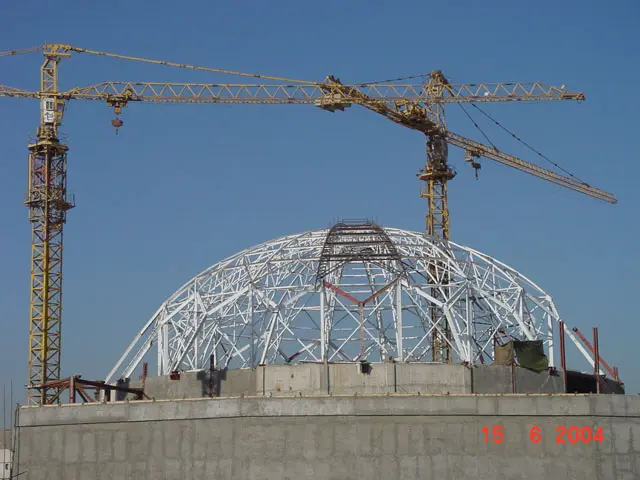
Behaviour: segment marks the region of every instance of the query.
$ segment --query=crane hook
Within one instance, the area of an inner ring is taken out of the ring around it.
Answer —
[[[478,179],[478,172],[481,168],[481,164],[480,163],[473,160],[479,156],[477,152],[473,151],[467,151],[465,155],[465,161],[469,162],[474,170],[475,174],[475,178]]]
[[[124,122],[119,118],[117,117],[111,121],[112,126],[115,128],[116,135],[118,134],[118,130],[123,124]]]
[[[471,165],[475,172],[475,178],[478,179],[478,172],[481,168],[481,164],[477,162],[473,161],[471,161]]]
[[[113,107],[116,118],[111,121],[112,126],[115,128],[116,136],[118,133],[118,129],[123,126],[124,123],[119,117],[122,107],[126,106],[126,101],[118,100],[111,100],[107,103]]]

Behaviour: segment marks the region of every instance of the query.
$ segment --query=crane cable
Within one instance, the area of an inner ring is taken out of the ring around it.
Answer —
[[[487,141],[495,150],[499,150],[496,146],[490,139],[487,135],[480,127],[475,121],[472,117],[467,111],[461,103],[456,104],[462,109],[465,114],[473,124],[481,133]]]
[[[413,79],[419,78],[424,79],[430,75],[427,73],[425,74],[416,75],[400,77],[389,79],[377,81],[361,83],[353,84],[353,86],[364,86],[380,84],[384,83],[388,83],[397,81]]]
[[[565,169],[542,153],[534,148],[523,140],[492,117],[482,109],[475,104],[471,102],[471,106],[477,109],[481,113],[492,121],[500,128],[511,135],[515,139],[524,145],[539,156],[549,162],[572,178],[581,183],[587,185],[587,183],[577,177],[567,170]]]
[[[212,72],[240,76],[280,81],[303,84],[320,84],[320,82],[315,82],[265,75],[254,73],[250,73],[221,69],[184,64],[173,62],[149,59],[112,53],[96,51],[72,46],[67,46],[68,49],[75,52],[108,57],[154,64],[173,67]]]
[[[25,49],[17,50],[12,50],[8,51],[0,52],[0,57],[6,56],[10,56],[37,51],[41,50],[45,47],[39,46],[38,47],[34,47]]]
[[[141,62],[159,65],[174,67],[232,75],[271,80],[302,84],[318,85],[322,82],[301,80],[281,77],[265,75],[254,73],[250,73],[221,69],[184,64],[173,62],[149,59],[106,52],[97,51],[69,45],[48,44],[41,46],[18,50],[13,50],[4,52],[0,52],[0,57],[5,56],[10,56],[30,52],[42,50],[52,47],[58,47],[64,50],[79,53],[84,53],[92,55],[108,57]]]

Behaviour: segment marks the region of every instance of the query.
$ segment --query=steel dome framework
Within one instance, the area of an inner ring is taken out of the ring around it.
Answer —
[[[277,363],[383,361],[390,357],[401,362],[431,362],[434,335],[447,333],[453,363],[486,364],[492,362],[495,344],[510,340],[542,340],[550,362],[554,366],[553,341],[559,314],[550,296],[520,273],[495,259],[470,248],[414,232],[366,223],[354,231],[348,224],[338,235],[334,229],[315,230],[279,238],[240,252],[212,266],[191,279],[165,301],[139,332],[106,378],[107,382],[130,377],[152,348],[157,350],[157,375],[167,375],[171,372],[209,368],[211,354],[217,368],[246,368]],[[567,327],[568,337],[592,365],[593,360]]]

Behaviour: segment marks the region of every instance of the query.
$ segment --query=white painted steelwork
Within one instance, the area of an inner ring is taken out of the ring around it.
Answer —
[[[211,353],[217,368],[245,368],[265,364],[308,362],[355,362],[365,358],[370,361],[384,361],[390,357],[403,362],[429,362],[432,358],[432,335],[435,329],[443,331],[442,321],[448,321],[452,362],[492,363],[494,344],[511,339],[542,340],[551,365],[555,365],[553,354],[553,336],[560,317],[551,297],[526,277],[490,256],[452,242],[444,243],[421,233],[391,228],[383,228],[397,250],[398,259],[375,262],[361,261],[333,265],[322,281],[317,278],[320,259],[329,230],[316,230],[283,237],[240,252],[210,267],[190,280],[166,300],[139,332],[106,378],[107,382],[130,377],[152,347],[157,350],[157,373],[162,376],[177,370],[208,369]],[[444,315],[435,326],[430,317],[430,304],[436,301]],[[589,362],[594,362],[567,327],[567,335]],[[386,286],[385,290],[363,306],[353,301],[361,302]],[[445,287],[437,283],[448,274],[449,282]],[[437,301],[433,295],[433,288],[440,289]]]

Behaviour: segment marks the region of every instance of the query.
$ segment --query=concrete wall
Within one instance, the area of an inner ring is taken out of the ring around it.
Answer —
[[[511,367],[493,366],[471,368],[460,365],[423,364],[411,363],[372,363],[369,373],[362,373],[359,364],[328,364],[272,365],[255,369],[231,370],[215,373],[214,382],[218,396],[265,396],[333,394],[339,395],[346,394],[414,393],[431,394],[494,393],[512,393],[512,380],[515,380],[515,393],[560,393],[564,387],[561,374],[552,376],[545,372],[538,374],[519,367],[515,367],[513,378]],[[179,380],[172,380],[168,377],[147,377],[144,391],[150,398],[167,399],[201,398],[209,395],[209,371],[182,373]],[[141,387],[141,381],[130,382],[131,387]]]
[[[546,372],[537,373],[520,367],[516,367],[512,370],[511,366],[492,365],[488,366],[475,366],[472,368],[473,388],[473,393],[563,393],[564,385],[562,373],[559,371],[551,375]]]
[[[494,396],[473,395],[409,396],[391,394],[374,396],[239,398],[99,404],[22,408],[19,415],[19,449],[16,461],[23,480],[180,479],[341,479],[422,479],[456,480],[466,478],[546,479],[550,480],[633,479],[640,478],[640,397],[619,395],[579,396],[498,395]],[[602,442],[555,443],[558,426],[602,428]],[[485,439],[484,428],[501,427],[503,437],[500,443]],[[540,443],[530,441],[530,430],[537,425],[542,437]]]
[[[472,393],[472,376],[471,369],[461,365],[416,364],[409,364],[396,364],[396,391],[399,393],[418,393],[436,394],[459,393]]]
[[[11,441],[12,437],[12,430],[10,429],[0,429],[0,449],[9,448],[10,450],[12,443]]]

